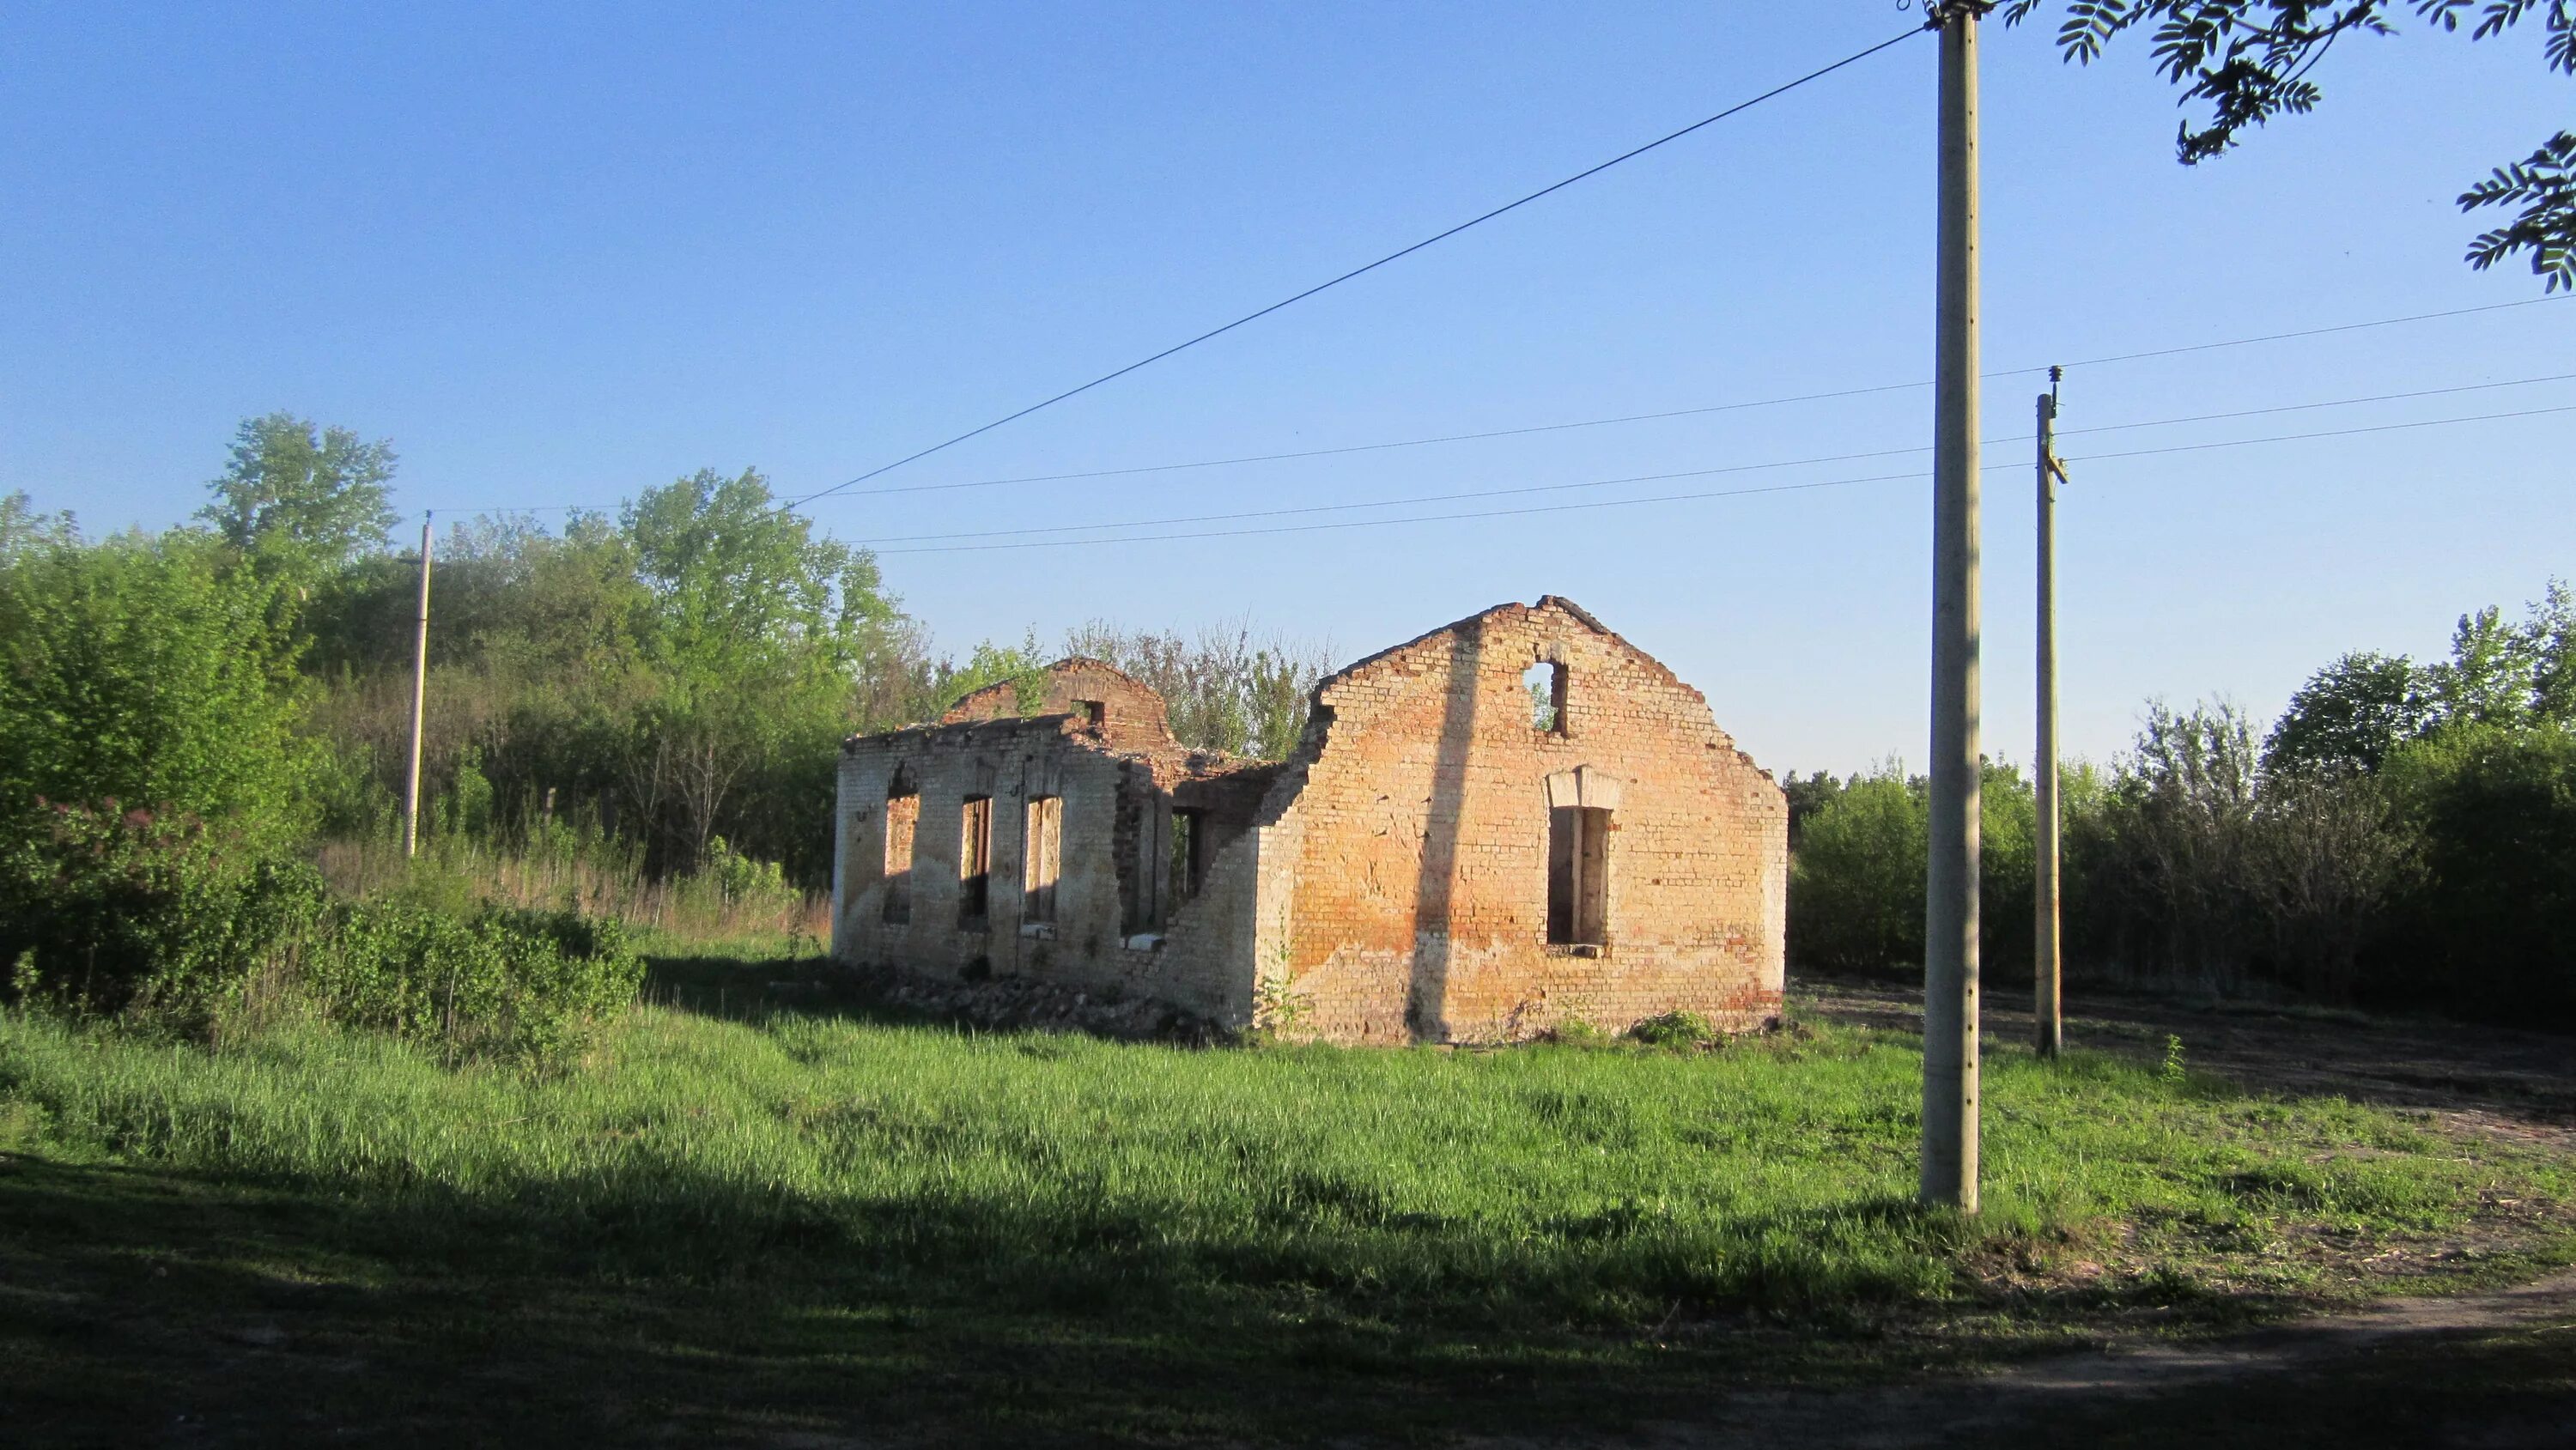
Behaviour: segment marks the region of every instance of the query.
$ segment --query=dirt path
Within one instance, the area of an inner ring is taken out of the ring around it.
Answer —
[[[1742,1394],[1718,1402],[1705,1423],[1658,1426],[1625,1443],[1639,1447],[1831,1445],[1893,1450],[1974,1445],[2457,1445],[2509,1450],[2576,1445],[2576,1392],[2564,1375],[2576,1366],[2576,1273],[2493,1294],[2392,1302],[2365,1312],[2281,1326],[2261,1333],[2186,1347],[2154,1346],[2050,1359],[1971,1381],[1840,1393]],[[2500,1350],[2504,1359],[2555,1358],[2562,1372],[2554,1387],[2516,1368],[2493,1375],[2462,1375],[2463,1363]]]
[[[2368,1310],[2284,1324],[2255,1333],[2190,1344],[2123,1343],[2099,1352],[2051,1357],[1975,1378],[1839,1392],[1746,1392],[1714,1397],[1705,1416],[1582,1444],[1638,1447],[1845,1446],[1884,1450],[2055,1445],[2245,1447],[2461,1446],[2490,1450],[2576,1447],[2576,1273],[2497,1292],[2390,1300]],[[2188,1063],[2273,1092],[2323,1094],[2434,1113],[2466,1130],[2576,1151],[2576,1039],[2532,1033],[2133,997],[2094,997],[2068,1023],[2072,1043],[2155,1058],[2178,1036]],[[1810,1016],[1919,1031],[1919,997],[1884,984],[1801,983],[1792,1000]],[[1984,1024],[1990,1042],[2027,1040],[2029,1014],[1989,1002]],[[1532,1450],[1566,1441],[1506,1438],[1471,1442],[1487,1450]]]

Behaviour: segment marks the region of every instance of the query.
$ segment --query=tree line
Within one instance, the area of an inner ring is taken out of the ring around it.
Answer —
[[[389,444],[280,413],[244,422],[190,525],[95,538],[19,493],[0,498],[0,968],[0,997],[52,1001],[212,1033],[288,1009],[467,1046],[555,1054],[631,996],[640,967],[628,937],[528,886],[598,878],[515,871],[535,857],[727,898],[811,892],[829,879],[836,746],[846,735],[933,719],[965,692],[1007,679],[1033,706],[1045,654],[1036,637],[943,655],[885,586],[874,560],[781,507],[758,472],[699,471],[546,530],[519,516],[484,516],[445,531],[432,566],[422,824],[438,857],[489,879],[373,869],[398,831],[407,763],[419,557],[396,552],[389,492],[398,462]],[[1285,753],[1327,659],[1318,646],[1223,628],[1188,638],[1091,622],[1068,633],[1066,650],[1108,659],[1165,693],[1185,743],[1244,753]]]
[[[828,880],[836,744],[848,734],[930,720],[968,690],[1011,679],[1033,706],[1040,667],[1056,652],[1107,659],[1163,693],[1185,744],[1276,759],[1296,742],[1329,648],[1236,625],[1185,636],[1087,622],[1046,651],[1036,636],[941,655],[862,551],[819,535],[748,472],[697,471],[551,529],[503,515],[448,529],[434,565],[424,796],[427,833],[501,860],[540,841],[588,843],[654,879],[708,878],[725,892],[814,890]],[[278,414],[245,422],[192,525],[95,539],[17,494],[0,500],[0,959],[110,983],[197,961],[181,975],[238,984],[296,922],[322,921],[308,863],[335,844],[394,836],[407,753],[417,559],[393,549],[389,446]],[[2151,707],[2130,751],[2066,774],[2066,943],[2071,978],[2576,1021],[2576,642],[2576,599],[2555,583],[2517,619],[2491,607],[2463,617],[2443,659],[2351,653],[2318,670],[2267,728],[2227,703]],[[1791,776],[1790,959],[1803,967],[1913,971],[1922,960],[1925,783],[1892,765],[1850,777]],[[1984,961],[2002,981],[2028,974],[2033,799],[2020,771],[1990,762],[1984,790]],[[418,920],[406,929],[340,922],[334,942],[414,941],[413,969],[508,928]],[[518,925],[538,935],[472,959],[574,960],[544,943],[592,939],[571,927]]]
[[[1164,693],[1184,743],[1245,754],[1283,755],[1302,729],[1307,695],[1330,663],[1323,646],[1231,626],[1186,637],[1090,621],[1048,652],[1032,630],[1020,643],[978,642],[962,659],[932,650],[928,631],[886,587],[872,555],[827,537],[777,501],[760,473],[701,471],[640,492],[616,510],[578,511],[550,530],[521,515],[483,516],[444,529],[433,552],[423,793],[429,830],[505,844],[551,824],[571,823],[640,851],[655,874],[695,870],[718,851],[775,863],[808,888],[828,880],[835,746],[846,735],[933,719],[964,692],[1013,678],[1033,693],[1037,672],[1060,651],[1107,659]],[[227,820],[267,841],[383,836],[397,829],[408,757],[418,556],[397,551],[388,491],[398,463],[389,445],[280,413],[245,421],[193,527],[87,540],[68,514],[39,514],[23,494],[0,500],[1,644],[16,664],[0,694],[2,806],[115,797]]]
[[[2576,1021],[2576,716],[2576,595],[2554,581],[2517,621],[2493,606],[2460,617],[2446,657],[2427,663],[2371,651],[2348,653],[2313,673],[2268,728],[2224,700],[2179,709],[2152,702],[2132,747],[2108,766],[2075,765],[2063,775],[2065,967],[2070,979],[2451,1012],[2512,1021]],[[1913,969],[1922,958],[1926,783],[1892,765],[1848,778],[1792,776],[1791,958],[1802,964],[1854,970]],[[2027,980],[2032,960],[2032,788],[2020,771],[1990,761],[1984,774],[1982,960],[2002,980]]]

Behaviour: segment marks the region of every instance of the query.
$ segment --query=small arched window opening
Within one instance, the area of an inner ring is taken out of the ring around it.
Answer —
[[[1539,661],[1523,675],[1524,688],[1530,704],[1532,727],[1539,732],[1561,735],[1566,734],[1566,714],[1568,671],[1563,663]]]

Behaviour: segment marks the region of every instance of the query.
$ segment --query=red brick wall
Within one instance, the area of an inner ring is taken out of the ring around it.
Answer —
[[[1285,956],[1295,1030],[1350,1041],[1491,1040],[1530,1035],[1571,1017],[1611,1031],[1669,1010],[1690,1010],[1739,1028],[1776,1014],[1780,1001],[1786,866],[1785,802],[1780,791],[1716,726],[1702,696],[1575,608],[1551,597],[1534,606],[1507,605],[1362,662],[1325,684],[1319,702],[1329,714],[1301,749],[1303,789],[1277,807],[1298,816]],[[1589,805],[1612,799],[1607,939],[1596,955],[1546,944],[1549,777],[1570,793],[1580,772]],[[1522,677],[1539,660],[1561,661],[1570,672],[1563,732],[1537,730]]]

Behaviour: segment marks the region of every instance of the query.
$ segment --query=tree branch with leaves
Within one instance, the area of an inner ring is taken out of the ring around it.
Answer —
[[[2547,68],[2576,78],[2576,0],[2368,0],[2068,0],[2056,40],[2065,59],[2089,66],[2121,33],[2146,28],[2156,69],[2183,92],[2183,101],[2207,103],[2207,123],[2182,122],[2177,133],[2177,159],[2190,166],[2232,150],[2243,132],[2281,115],[2308,114],[2324,99],[2321,87],[2310,77],[2346,35],[2393,36],[2390,17],[2403,7],[2445,34],[2467,27],[2473,41],[2494,38],[2537,18]],[[2576,287],[2576,132],[2559,131],[2523,159],[2499,167],[2456,198],[2463,212],[2494,208],[2512,213],[2512,220],[2472,239],[2464,259],[2477,271],[2523,255],[2548,291]],[[2015,25],[2042,7],[2046,0],[2013,0],[2004,14]]]

